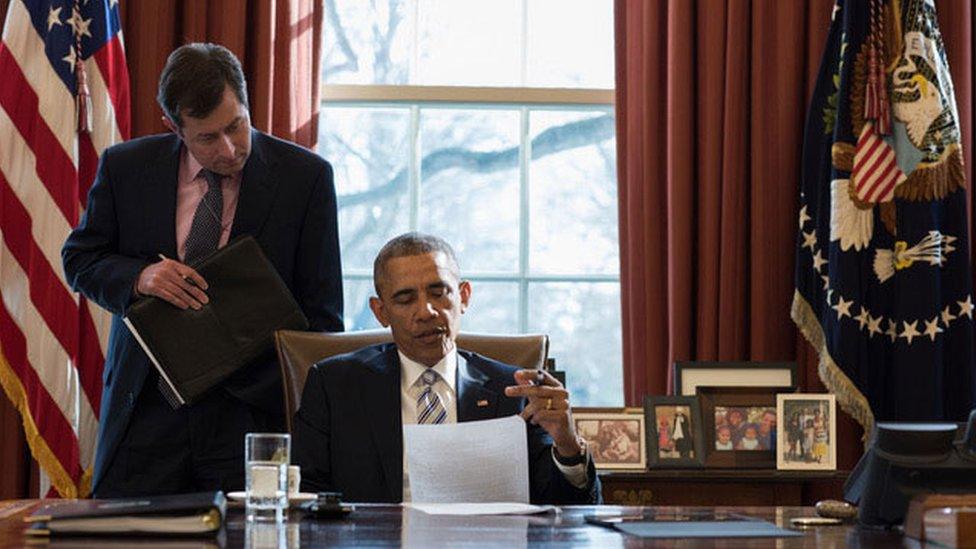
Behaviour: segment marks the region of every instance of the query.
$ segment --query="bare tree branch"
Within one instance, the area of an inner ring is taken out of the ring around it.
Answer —
[[[328,73],[348,71],[356,71],[358,68],[358,58],[348,39],[345,28],[342,24],[336,8],[335,0],[325,0],[325,11],[331,25],[335,33],[338,46],[340,50],[346,58],[346,63],[325,66]]]
[[[549,155],[576,148],[600,143],[614,136],[614,122],[610,114],[548,128],[531,141],[532,159],[539,159]],[[520,148],[516,146],[500,150],[481,152],[455,147],[437,149],[424,156],[421,162],[422,173],[427,177],[451,168],[462,168],[473,173],[487,173],[517,167]],[[406,189],[409,177],[408,169],[404,166],[386,183],[362,192],[342,195],[338,196],[338,207],[342,208],[370,202],[380,197],[395,194]]]

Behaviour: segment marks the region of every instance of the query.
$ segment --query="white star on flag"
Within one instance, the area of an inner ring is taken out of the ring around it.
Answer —
[[[813,256],[814,269],[819,273],[824,265],[828,263],[828,260],[824,259],[822,255],[822,250],[818,250]]]
[[[843,296],[839,296],[837,304],[833,305],[833,307],[837,312],[837,316],[839,321],[843,316],[852,317],[849,310],[854,300],[846,301],[844,300]]]
[[[972,303],[972,299],[970,294],[965,301],[957,301],[960,308],[960,312],[958,316],[961,317],[964,315],[971,319],[973,318],[972,313],[974,308],[974,304]]]
[[[888,328],[885,332],[885,335],[889,336],[893,343],[898,336],[897,329],[897,322],[896,322],[889,318],[888,321]]]
[[[68,47],[68,54],[61,59],[68,63],[71,70],[74,70],[76,62],[76,57],[73,45],[72,47],[70,44]]]
[[[803,232],[804,245],[803,243],[802,248],[810,248],[811,252],[812,252],[817,243],[816,231],[811,231],[809,232]]]
[[[951,321],[957,318],[957,317],[951,314],[950,309],[951,305],[946,305],[941,314],[942,321],[946,328],[948,328]]]
[[[863,306],[859,306],[860,312],[854,319],[858,321],[859,325],[859,329],[863,330],[869,321],[870,315],[867,309],[866,310]]]
[[[938,326],[939,316],[937,315],[929,321],[925,321],[925,329],[923,333],[929,337],[934,342],[937,333],[942,333],[943,329]]]
[[[882,333],[880,325],[883,319],[883,315],[876,318],[869,316],[868,325],[869,338],[873,337],[873,335]]]
[[[807,213],[807,207],[805,204],[801,209],[799,213],[799,225],[802,229],[806,222],[812,219]]]
[[[84,19],[77,10],[73,10],[72,15],[67,22],[74,30],[75,36],[86,36],[90,37],[92,36],[89,30],[91,19]]]
[[[62,9],[61,7],[55,8],[52,6],[50,9],[47,20],[48,30],[49,32],[53,27],[55,25],[62,25],[62,22],[60,20],[60,13]]]
[[[906,320],[902,322],[904,327],[902,333],[899,337],[907,338],[906,339],[909,345],[912,343],[912,339],[917,336],[921,336],[921,333],[917,331],[917,327],[918,321],[916,320],[909,324]]]

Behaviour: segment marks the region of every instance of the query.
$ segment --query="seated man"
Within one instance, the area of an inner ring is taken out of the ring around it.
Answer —
[[[532,503],[585,504],[600,502],[600,485],[588,452],[574,430],[568,393],[549,373],[535,370],[521,370],[455,347],[455,340],[472,292],[470,283],[461,280],[455,254],[449,245],[439,238],[409,232],[386,243],[374,262],[374,283],[377,294],[369,304],[380,324],[391,328],[394,343],[376,345],[319,362],[310,370],[294,425],[294,461],[302,467],[303,491],[340,491],[348,502],[410,502],[409,479],[403,452],[402,425],[481,420],[520,414],[527,422],[530,493]]]

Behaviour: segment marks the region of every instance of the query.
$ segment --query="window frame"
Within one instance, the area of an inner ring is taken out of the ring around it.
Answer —
[[[463,278],[472,282],[505,282],[518,284],[518,333],[526,333],[529,328],[529,284],[537,283],[620,283],[619,268],[615,274],[555,273],[532,273],[530,269],[530,189],[531,137],[529,133],[529,112],[538,110],[575,111],[613,112],[615,91],[606,89],[526,88],[514,87],[424,86],[323,84],[321,107],[401,108],[408,107],[410,112],[409,215],[408,231],[418,231],[421,199],[420,149],[419,145],[420,115],[422,109],[484,108],[489,109],[517,110],[519,114],[519,163],[518,270],[505,272],[487,271],[465,268]],[[372,270],[343,268],[343,279],[372,282]]]

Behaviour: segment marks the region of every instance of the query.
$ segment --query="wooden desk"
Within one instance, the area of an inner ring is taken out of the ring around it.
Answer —
[[[622,505],[767,506],[790,506],[813,505],[817,500],[825,498],[841,499],[843,483],[849,475],[849,471],[780,471],[768,469],[747,470],[741,469],[659,469],[639,472],[600,472],[604,502],[608,504]]]
[[[513,547],[550,545],[603,547],[674,546],[675,540],[652,541],[624,535],[614,530],[585,523],[583,517],[588,514],[633,514],[642,512],[642,508],[609,506],[593,507],[566,507],[561,514],[526,517],[455,517],[431,516],[397,506],[361,505],[346,520],[334,521],[307,520],[293,514],[289,522],[280,528],[265,524],[247,525],[241,507],[229,508],[225,530],[217,538],[192,540],[74,539],[66,538],[52,539],[48,548],[71,547],[90,549],[97,547],[159,546],[170,549],[216,547],[315,547],[331,545],[353,546],[398,544],[428,547],[468,545]],[[864,531],[851,525],[809,529],[802,538],[786,538],[695,540],[695,546],[714,547],[888,547],[902,544],[902,536],[889,532]],[[23,547],[29,542],[24,539],[22,517],[31,511],[27,508],[9,514],[4,512],[5,501],[0,504],[0,547]],[[743,514],[771,521],[780,526],[789,527],[789,519],[796,516],[813,516],[812,508],[784,507],[768,508],[721,508],[717,510]],[[682,508],[656,508],[680,512]]]

